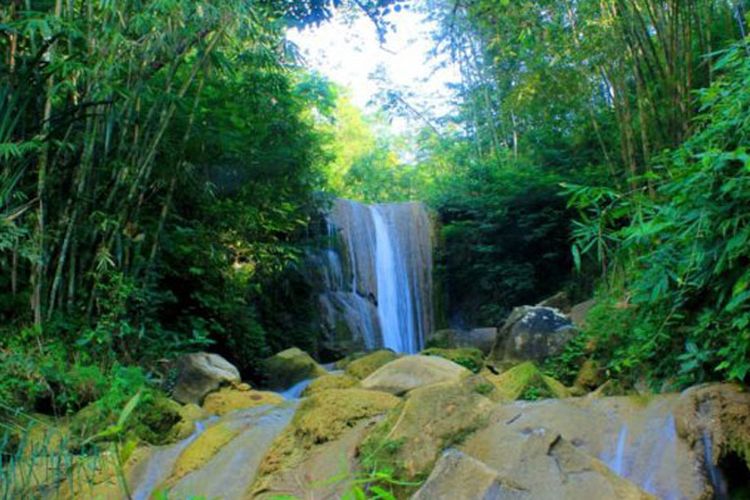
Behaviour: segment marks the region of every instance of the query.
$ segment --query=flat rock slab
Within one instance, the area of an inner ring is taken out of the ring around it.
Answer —
[[[370,375],[361,382],[361,387],[365,389],[384,391],[398,396],[416,388],[443,382],[456,382],[471,375],[470,370],[441,357],[416,355],[402,357],[383,366]]]

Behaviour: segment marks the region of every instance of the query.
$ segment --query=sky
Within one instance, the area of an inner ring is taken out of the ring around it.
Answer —
[[[421,113],[439,117],[450,110],[451,92],[445,87],[448,82],[459,82],[458,68],[451,64],[435,72],[437,61],[429,61],[428,52],[434,47],[430,33],[432,25],[426,20],[426,14],[407,9],[389,14],[388,19],[395,27],[397,31],[388,33],[384,44],[380,44],[374,23],[362,13],[356,13],[354,19],[340,12],[330,21],[319,26],[300,31],[295,29],[289,31],[288,38],[298,46],[309,68],[318,71],[333,81],[349,89],[353,103],[362,109],[371,112],[377,111],[377,105],[369,105],[380,86],[370,77],[381,64],[390,80],[407,95],[409,104],[418,108]],[[409,119],[394,119],[391,125],[396,133],[414,126],[419,120],[413,117]]]

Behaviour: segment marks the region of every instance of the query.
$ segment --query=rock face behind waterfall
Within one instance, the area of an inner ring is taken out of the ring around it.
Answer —
[[[334,204],[327,218],[329,246],[312,257],[316,270],[316,286],[320,289],[319,302],[322,324],[333,351],[350,352],[386,347],[398,352],[414,353],[423,347],[425,337],[433,328],[432,281],[433,223],[424,205],[417,202],[370,205],[339,199]]]

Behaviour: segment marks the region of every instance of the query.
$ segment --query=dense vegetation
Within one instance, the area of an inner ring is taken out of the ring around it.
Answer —
[[[458,91],[463,106],[457,120],[465,137],[422,143],[431,152],[426,163],[442,165],[442,179],[432,186],[439,194],[430,198],[443,215],[448,281],[483,305],[478,319],[498,321],[508,307],[539,298],[552,287],[565,288],[584,300],[596,285],[598,304],[584,337],[572,345],[556,367],[559,372],[592,351],[614,375],[630,383],[644,377],[658,388],[666,379],[673,388],[708,379],[746,380],[750,369],[750,292],[748,288],[748,95],[750,61],[746,36],[746,2],[622,0],[570,2],[566,0],[498,2],[478,0],[467,2],[436,2],[431,14],[441,24],[436,40],[462,66],[463,82]],[[579,273],[566,277],[566,246]],[[455,158],[456,143],[463,143],[464,158]],[[560,207],[556,194],[566,201],[570,212]]]
[[[114,412],[148,380],[165,376],[160,361],[180,352],[207,347],[226,355],[249,377],[258,377],[258,359],[292,344],[313,352],[318,349],[314,301],[299,265],[314,217],[332,194],[370,201],[426,200],[440,216],[439,276],[447,302],[447,320],[460,326],[498,325],[513,306],[535,302],[562,288],[581,300],[595,294],[599,302],[583,335],[553,367],[559,374],[593,354],[617,377],[632,383],[644,375],[655,385],[681,386],[708,379],[745,380],[750,372],[749,176],[750,57],[746,35],[746,1],[566,0],[439,0],[417,3],[436,23],[436,52],[448,55],[462,70],[455,114],[433,118],[421,129],[400,137],[384,132],[385,113],[414,113],[415,107],[387,106],[379,117],[364,116],[339,89],[301,67],[283,34],[286,27],[322,23],[346,3],[337,0],[225,2],[183,0],[102,2],[13,1],[0,7],[0,404],[6,410],[20,408],[64,414],[101,399]],[[387,11],[406,1],[356,1],[387,37]]]
[[[108,2],[69,2],[57,1],[13,1],[0,7],[0,398],[3,408],[37,409],[60,414],[77,409],[115,389],[121,402],[139,388],[138,380],[160,375],[161,361],[177,353],[207,346],[226,354],[249,376],[257,376],[257,359],[293,343],[314,351],[315,343],[305,286],[295,269],[308,222],[321,204],[316,192],[325,188],[323,172],[334,155],[322,123],[332,114],[335,89],[300,67],[283,34],[288,24],[305,25],[326,21],[340,1],[282,2],[208,2],[187,0]],[[359,7],[378,20],[391,1],[365,2]],[[139,364],[139,375],[125,366]]]

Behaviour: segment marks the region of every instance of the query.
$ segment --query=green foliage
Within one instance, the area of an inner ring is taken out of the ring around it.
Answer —
[[[700,95],[702,113],[697,120],[698,131],[679,148],[662,156],[657,170],[656,191],[652,196],[639,192],[617,195],[629,209],[627,222],[594,216],[589,221],[604,238],[615,243],[612,248],[625,277],[614,289],[623,289],[600,306],[600,312],[589,328],[598,350],[609,362],[609,367],[632,378],[644,373],[654,380],[670,379],[677,386],[719,378],[746,380],[750,371],[750,297],[747,264],[750,260],[750,236],[746,209],[750,194],[750,158],[745,145],[750,126],[746,112],[750,103],[746,89],[750,79],[750,67],[742,44],[727,50],[717,64],[724,74]],[[602,214],[601,199],[579,198],[582,207],[591,213]],[[583,248],[592,248],[584,237]]]
[[[536,302],[560,289],[569,277],[572,267],[568,250],[568,226],[570,215],[556,186],[557,177],[527,165],[521,166],[510,160],[490,159],[478,162],[471,161],[448,177],[436,179],[430,203],[440,211],[442,223],[438,272],[449,298],[448,317],[471,324],[500,324],[513,306]],[[463,154],[460,149],[453,154]]]

